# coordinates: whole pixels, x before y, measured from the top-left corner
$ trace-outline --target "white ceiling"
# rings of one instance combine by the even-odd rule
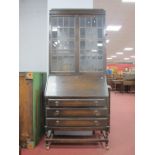
[[[110,41],[107,45],[106,49],[107,51],[107,57],[111,57],[112,55],[116,55],[118,56],[117,57],[112,59],[113,60],[108,60],[106,61],[110,63],[114,63],[119,62],[117,63],[124,62],[130,62],[134,63],[135,59],[130,57],[131,56],[135,55],[135,7],[134,3],[122,3],[121,0],[94,0],[94,8],[101,8],[105,10],[106,12],[106,25],[122,25],[122,28],[117,32],[107,32],[107,39],[111,40]],[[134,49],[131,51],[124,51],[122,50],[126,47],[131,47]],[[117,52],[122,52],[125,54],[121,55],[118,55],[115,53]],[[131,58],[128,60],[124,60],[124,58]]]

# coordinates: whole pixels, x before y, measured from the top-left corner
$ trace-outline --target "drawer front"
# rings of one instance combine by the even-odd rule
[[[48,106],[53,107],[107,107],[107,105],[106,98],[104,99],[48,99],[47,104]]]
[[[107,119],[103,120],[82,120],[84,119],[78,120],[64,120],[58,119],[52,120],[48,119],[46,120],[47,126],[58,127],[94,127],[92,126],[97,127],[101,127],[99,126],[103,127],[108,125],[108,121]]]
[[[63,117],[61,116],[68,117],[76,117],[80,116],[81,117],[108,117],[108,109],[106,108],[93,108],[95,109],[91,108],[66,108],[68,109],[62,108],[51,108],[47,107],[46,109],[46,113],[47,117]]]

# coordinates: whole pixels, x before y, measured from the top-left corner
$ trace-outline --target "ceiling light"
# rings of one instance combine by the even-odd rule
[[[111,60],[113,58],[107,58],[107,60]]]
[[[53,27],[52,30],[53,31],[58,31],[58,28],[57,27]]]
[[[118,52],[115,54],[121,55],[124,53],[122,52]]]
[[[114,58],[118,56],[113,55],[110,57]]]
[[[124,58],[124,60],[129,60],[131,58]]]
[[[120,30],[122,26],[120,25],[111,25],[107,26],[106,30],[109,31],[119,31]]]
[[[102,43],[98,43],[97,46],[103,46],[103,44]]]
[[[135,56],[130,56],[131,58],[135,58]]]
[[[127,2],[131,3],[134,3],[136,1],[134,0],[122,0],[122,2],[129,3]]]
[[[97,50],[93,49],[94,50],[90,50],[93,52],[97,52]]]
[[[107,38],[106,43],[109,43],[111,41],[108,39]]]
[[[134,49],[130,47],[126,47],[125,49],[124,47],[124,51],[132,51]]]

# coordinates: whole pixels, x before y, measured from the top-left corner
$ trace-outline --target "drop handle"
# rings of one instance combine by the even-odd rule
[[[99,122],[96,120],[94,121],[95,125],[99,125]]]
[[[95,105],[98,106],[98,101],[94,101]]]
[[[61,111],[57,110],[54,112],[58,115],[60,112]]]
[[[59,101],[55,101],[56,106],[59,106]]]
[[[99,111],[97,110],[94,111],[95,115],[99,115]]]
[[[56,124],[59,124],[60,121],[58,120],[56,120]]]

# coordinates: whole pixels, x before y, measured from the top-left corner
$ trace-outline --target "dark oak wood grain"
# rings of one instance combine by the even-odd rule
[[[49,77],[47,82],[45,96],[48,97],[56,98],[57,97],[81,97],[79,98],[86,97],[93,98],[93,97],[97,98],[98,97],[102,98],[104,97],[108,97],[108,89],[105,77],[103,76],[91,75],[93,76],[85,75],[77,75],[73,76],[51,76]]]
[[[101,117],[108,116],[109,112],[108,114],[108,109],[106,108],[94,108],[96,109],[92,108],[48,108],[47,106],[46,111],[47,117],[80,117],[78,116],[83,117]]]
[[[92,98],[83,99],[79,98],[73,99],[69,98],[71,99],[48,99],[47,104],[50,107],[107,107],[107,103],[106,99],[107,100],[106,98],[100,99],[90,99]]]
[[[74,126],[81,127],[98,126],[103,126],[107,125],[107,120],[95,120],[91,121],[82,119],[83,120],[46,120],[47,124],[47,125],[52,126],[65,126],[63,127],[67,126],[74,127]]]

